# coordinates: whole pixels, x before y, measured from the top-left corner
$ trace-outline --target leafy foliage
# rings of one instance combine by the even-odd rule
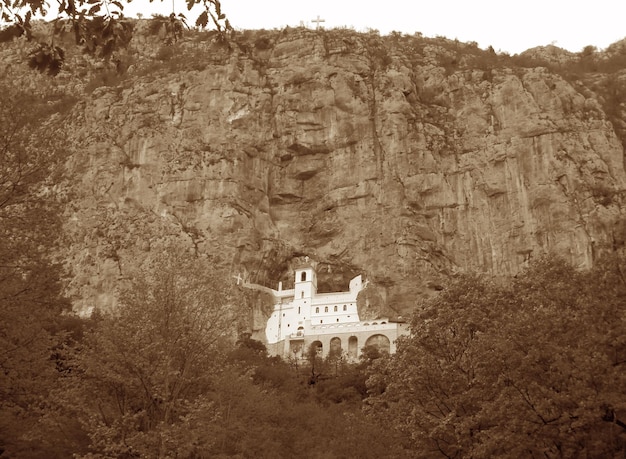
[[[206,261],[176,256],[161,258],[135,277],[121,295],[121,305],[117,311],[103,314],[91,332],[87,333],[82,346],[77,349],[71,362],[72,373],[67,379],[68,392],[60,397],[72,396],[64,407],[66,411],[74,411],[91,440],[91,457],[121,457],[135,453],[147,457],[161,457],[188,449],[191,456],[195,447],[185,443],[196,434],[191,426],[208,422],[216,415],[206,395],[211,387],[222,357],[221,349],[227,339],[235,333],[232,327],[236,323],[238,299],[234,290]]]
[[[80,46],[85,53],[108,61],[116,52],[128,47],[133,35],[134,23],[123,15],[125,1],[111,0],[59,0],[57,16],[53,21],[52,31],[48,37],[38,37],[33,31],[32,20],[35,15],[45,16],[48,4],[41,0],[0,0],[1,20],[9,25],[0,31],[0,42],[5,42],[23,35],[37,43],[27,57],[30,67],[54,76],[59,73],[65,61],[65,52],[57,40],[70,32],[74,37],[75,43]],[[196,27],[205,28],[212,24],[219,33],[233,29],[222,10],[220,0],[186,0],[186,5],[189,11],[197,5],[201,5],[203,9],[195,22]],[[168,18],[157,16],[153,21],[152,28],[164,27],[166,31],[166,41],[171,44],[180,38],[187,27],[185,15],[172,13]]]
[[[404,457],[405,453],[395,437],[368,420],[360,411],[359,404],[324,398],[329,392],[318,390],[322,386],[334,393],[349,385],[348,379],[327,378],[313,386],[306,384],[308,369],[299,372],[279,358],[268,357],[264,345],[245,334],[233,345],[223,341],[217,328],[201,327],[205,317],[214,317],[214,309],[220,309],[226,322],[230,317],[223,298],[218,294],[214,296],[217,277],[206,270],[190,272],[178,261],[147,275],[149,282],[133,281],[126,293],[123,307],[115,314],[98,315],[86,324],[88,330],[72,349],[66,362],[63,383],[52,397],[48,417],[60,425],[77,427],[73,420],[79,420],[78,431],[73,432],[74,444],[65,451],[78,457],[94,458],[145,457],[304,457],[372,458],[388,456]],[[207,308],[188,307],[198,299],[199,284],[188,283],[193,278],[204,279],[205,290],[212,290],[213,302],[203,303]],[[364,388],[364,363],[342,373],[358,375]],[[219,330],[229,329],[221,322]]]
[[[51,111],[43,98],[23,92],[7,82],[0,85],[0,375],[0,448],[6,449],[12,454],[20,455],[29,442],[24,435],[29,432],[37,417],[38,407],[53,386],[56,376],[53,348],[64,339],[59,334],[59,314],[67,308],[67,302],[61,297],[60,270],[51,256],[58,243],[57,237],[61,223],[57,197],[53,187],[65,155],[61,140],[62,131],[60,119],[51,120]]]
[[[590,273],[580,273],[560,260],[542,260],[507,286],[496,285],[480,278],[463,275],[439,297],[423,306],[413,319],[411,336],[398,343],[398,353],[378,369],[368,382],[372,395],[368,401],[371,412],[382,417],[411,440],[412,447],[424,457],[572,457],[580,456],[609,457],[625,452],[626,444],[612,426],[604,422],[608,407],[610,420],[620,419],[626,415],[622,392],[624,377],[622,362],[626,348],[624,299],[626,288],[615,267],[598,268]]]

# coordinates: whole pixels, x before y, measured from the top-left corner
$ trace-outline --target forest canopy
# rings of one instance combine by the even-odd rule
[[[618,457],[625,452],[626,403],[623,392],[626,381],[626,291],[623,260],[607,259],[588,272],[580,272],[561,260],[545,258],[503,286],[481,276],[462,275],[436,298],[422,305],[412,318],[411,335],[400,340],[397,354],[375,366],[368,384],[371,395],[367,402],[369,412],[403,434],[416,457]]]
[[[61,325],[66,334],[48,335],[38,346],[38,353],[12,361],[15,374],[36,370],[37,378],[18,395],[6,387],[0,417],[15,422],[0,425],[1,457],[65,457],[106,458],[133,457],[382,457],[417,458],[514,457],[547,458],[578,457],[618,457],[626,452],[626,403],[622,394],[626,378],[626,288],[623,259],[608,258],[589,271],[579,271],[560,259],[539,260],[510,281],[497,283],[483,276],[460,274],[435,298],[419,304],[411,320],[411,334],[399,340],[394,356],[364,348],[357,362],[340,352],[323,359],[313,350],[300,360],[269,357],[264,345],[244,333],[235,319],[246,315],[236,305],[245,305],[240,292],[205,260],[171,252],[135,275],[122,292],[119,309]],[[50,329],[55,314],[48,314],[37,326]],[[33,324],[15,322],[25,336]]]

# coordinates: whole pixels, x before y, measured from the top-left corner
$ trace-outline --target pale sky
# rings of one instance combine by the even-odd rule
[[[501,0],[378,0],[221,0],[223,11],[236,29],[268,29],[299,25],[301,20],[310,27],[316,27],[311,21],[318,16],[326,21],[322,24],[326,28],[346,26],[362,31],[372,28],[386,34],[393,30],[410,34],[419,32],[428,37],[441,36],[466,42],[475,40],[482,49],[492,45],[496,51],[500,50],[514,54],[535,46],[552,44],[578,53],[585,45],[593,45],[602,49],[626,36],[626,0],[525,0],[521,1]],[[172,0],[148,2],[144,0],[135,0],[124,8],[126,16],[133,16],[139,11],[147,18],[154,12],[169,14],[172,9]],[[187,13],[184,0],[174,0],[178,12],[185,13],[191,25],[197,16],[195,12]]]

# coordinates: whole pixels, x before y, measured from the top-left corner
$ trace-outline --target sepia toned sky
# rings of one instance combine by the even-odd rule
[[[411,34],[418,32],[430,37],[441,35],[451,39],[457,38],[462,41],[476,41],[482,49],[492,45],[496,51],[500,50],[514,54],[535,46],[552,44],[576,52],[590,44],[602,49],[626,36],[626,0],[426,0],[244,0],[221,0],[223,11],[236,29],[282,28],[286,26],[299,26],[301,21],[310,27],[316,27],[312,22],[318,15],[325,20],[322,26],[329,28],[346,26],[361,31],[377,29],[383,34],[395,31]],[[135,0],[124,9],[127,16],[134,16],[138,11],[148,18],[152,13],[169,14],[172,10],[172,0],[156,0],[150,4],[143,0]],[[188,13],[183,0],[173,0],[178,13],[186,14],[191,24],[198,15],[194,12]]]

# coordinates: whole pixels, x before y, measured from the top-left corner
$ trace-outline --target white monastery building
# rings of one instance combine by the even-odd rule
[[[349,290],[344,292],[324,293],[317,293],[317,278],[315,269],[308,261],[295,268],[294,289],[283,290],[280,282],[277,290],[263,288],[273,296],[274,308],[266,326],[265,334],[269,353],[275,355],[300,357],[313,344],[324,357],[331,351],[345,353],[350,358],[357,358],[364,346],[374,345],[387,352],[394,353],[396,349],[395,341],[398,336],[409,333],[406,324],[385,318],[369,321],[360,320],[357,305],[357,295],[368,285],[363,283],[361,275],[354,277],[349,284]]]

